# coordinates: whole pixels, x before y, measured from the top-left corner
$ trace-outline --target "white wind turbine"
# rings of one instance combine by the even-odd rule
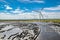
[[[42,7],[39,11],[35,10],[35,12],[39,13],[39,19],[44,19],[44,17],[42,13],[43,8]]]

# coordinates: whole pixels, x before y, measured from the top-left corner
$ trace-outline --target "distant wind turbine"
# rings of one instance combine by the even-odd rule
[[[39,19],[44,19],[44,17],[41,11],[44,9],[42,8],[41,7],[40,11],[36,11],[36,10],[34,11],[39,13]]]

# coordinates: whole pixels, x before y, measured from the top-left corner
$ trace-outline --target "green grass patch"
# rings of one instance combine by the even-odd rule
[[[11,22],[9,21],[13,22],[11,21],[18,22],[49,22],[60,23],[60,19],[42,19],[38,20],[40,19],[34,19],[36,20],[33,19],[31,20],[0,20],[0,22]]]

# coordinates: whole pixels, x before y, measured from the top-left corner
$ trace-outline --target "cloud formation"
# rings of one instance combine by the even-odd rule
[[[9,20],[16,19],[14,20],[23,19],[59,19],[60,17],[60,12],[48,12],[42,11],[42,14],[44,18],[40,17],[39,13],[34,11],[30,12],[23,12],[23,14],[20,10],[20,13],[16,14],[17,15],[11,14],[7,12],[4,13],[4,12],[0,14],[0,19],[11,19]]]
[[[60,10],[60,5],[59,5],[55,7],[44,8],[44,10]]]
[[[60,19],[60,15],[59,17],[60,13],[60,12],[48,12],[42,11],[42,13],[44,17],[44,19]]]
[[[5,14],[6,13],[1,13],[0,15],[0,19],[11,19],[9,20],[14,19],[16,20],[21,19],[39,19],[39,18],[38,14],[34,14],[26,13],[22,14],[12,15],[7,13]]]
[[[19,14],[24,12],[24,10],[22,10],[18,8],[12,11],[9,12],[16,14],[15,13]]]
[[[10,10],[12,11],[8,12],[9,11],[4,12],[0,12],[0,19],[10,19],[10,20],[14,19],[19,20],[17,19],[59,19],[60,17],[60,12],[47,12],[44,10],[60,10],[60,5],[56,6],[56,7],[44,8],[45,9],[41,11],[42,14],[44,18],[42,18],[42,17],[39,12],[33,11],[29,12],[25,12],[25,10],[29,10],[27,9],[23,10],[19,8],[17,8],[14,10],[13,10],[10,9],[14,9],[13,8],[8,5],[5,5],[5,9],[8,10]],[[39,10],[38,9],[38,11],[39,11]],[[16,14],[16,15],[15,16],[15,14]],[[40,16],[41,16],[41,17],[40,18]]]
[[[18,0],[18,1],[23,2],[34,3],[32,2],[39,3],[44,3],[44,1],[42,0]]]
[[[8,5],[4,5],[6,9],[7,10],[12,9],[14,8],[12,8]]]

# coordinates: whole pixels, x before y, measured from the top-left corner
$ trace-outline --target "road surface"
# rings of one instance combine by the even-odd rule
[[[51,26],[52,25],[48,25],[48,23],[41,23],[43,24],[39,24],[41,25],[39,26],[41,30],[41,31],[37,39],[38,40],[60,40],[60,34],[59,34],[56,32],[55,31]],[[51,24],[50,22],[49,24]]]
[[[54,26],[48,25],[52,23],[50,23],[38,22],[33,22],[39,25],[38,27],[41,29],[40,33],[36,40],[60,40],[60,34],[53,29],[55,28],[51,28]],[[5,23],[1,23],[0,22],[0,26],[1,24],[4,25]],[[12,23],[7,23],[5,24],[10,24]],[[8,33],[7,35],[9,35]],[[17,29],[17,31],[18,31],[18,30]]]

